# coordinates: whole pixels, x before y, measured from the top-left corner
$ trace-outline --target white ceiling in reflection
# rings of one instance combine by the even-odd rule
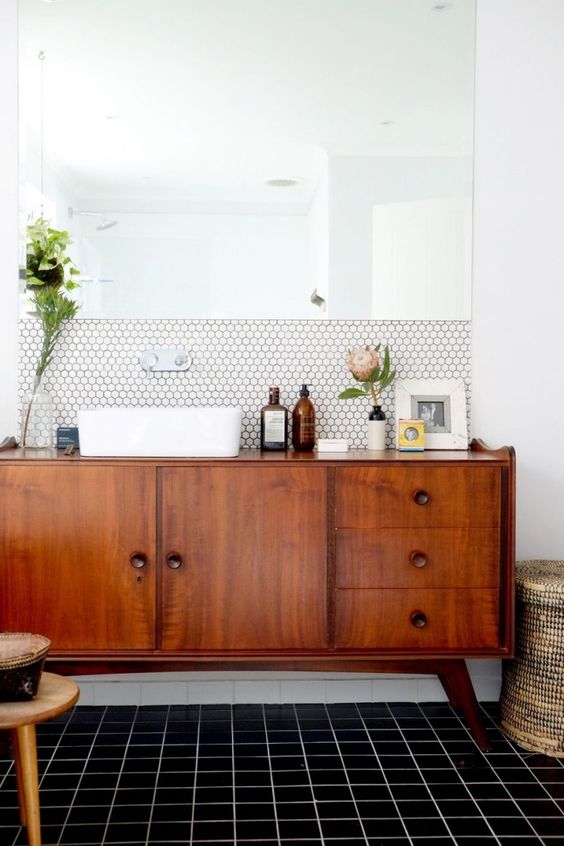
[[[424,0],[60,0],[20,0],[22,123],[29,138],[39,137],[42,110],[44,154],[79,199],[110,211],[156,210],[181,211],[195,204],[231,203],[272,204],[307,209],[326,156],[462,157],[472,154],[472,129],[473,3],[463,0],[440,3]],[[294,189],[274,189],[264,184],[269,178],[297,178]],[[41,72],[43,76],[43,111],[41,107]]]

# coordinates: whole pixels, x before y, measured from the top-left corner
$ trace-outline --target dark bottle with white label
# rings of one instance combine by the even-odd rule
[[[268,451],[283,451],[288,449],[288,412],[286,407],[279,403],[279,387],[270,387],[269,392],[269,403],[261,409],[261,450]]]
[[[305,383],[300,390],[300,398],[293,409],[292,418],[292,442],[293,446],[296,451],[312,451],[315,445],[315,412],[313,404],[309,398],[309,391]]]

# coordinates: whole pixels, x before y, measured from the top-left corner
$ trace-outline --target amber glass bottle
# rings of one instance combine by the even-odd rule
[[[313,404],[309,398],[309,391],[305,383],[300,390],[300,398],[293,409],[292,418],[292,441],[294,449],[298,451],[309,451],[313,450],[315,443],[315,410]]]
[[[269,392],[269,403],[261,409],[261,450],[269,451],[278,450],[287,450],[288,446],[288,409],[279,402],[279,387],[270,387]]]

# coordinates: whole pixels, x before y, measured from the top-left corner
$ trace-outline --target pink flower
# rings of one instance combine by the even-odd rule
[[[373,346],[358,346],[349,351],[346,357],[346,366],[354,377],[362,381],[367,380],[375,367],[379,366],[380,360],[378,352]]]

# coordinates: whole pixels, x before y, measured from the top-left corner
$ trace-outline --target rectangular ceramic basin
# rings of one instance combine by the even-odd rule
[[[78,425],[81,456],[132,457],[226,457],[235,456],[239,453],[242,419],[242,409],[234,407],[185,407],[181,408],[104,408],[78,411]]]

